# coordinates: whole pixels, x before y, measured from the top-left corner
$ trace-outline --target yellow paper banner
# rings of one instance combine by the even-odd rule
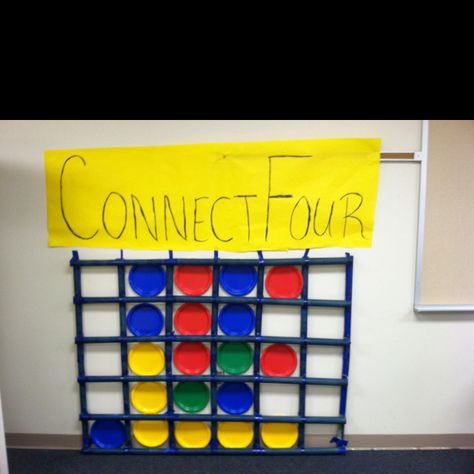
[[[126,148],[82,149],[45,151],[49,246],[62,246],[143,249],[210,250],[248,251],[253,250],[280,250],[325,247],[371,247],[380,158],[380,139],[325,139],[244,143],[226,143]]]

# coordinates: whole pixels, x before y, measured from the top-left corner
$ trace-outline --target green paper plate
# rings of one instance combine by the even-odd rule
[[[217,353],[217,363],[222,370],[230,374],[241,374],[247,371],[251,366],[253,362],[253,351],[251,347],[248,343],[240,342],[224,342],[219,347]]]
[[[173,396],[175,404],[183,410],[190,413],[199,412],[205,408],[209,401],[209,389],[205,383],[201,382],[179,382],[174,389]]]

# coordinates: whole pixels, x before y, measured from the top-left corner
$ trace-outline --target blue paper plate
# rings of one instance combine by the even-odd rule
[[[165,272],[161,266],[141,265],[143,266],[133,266],[130,271],[129,276],[129,283],[134,292],[141,296],[149,297],[158,295],[165,288],[166,280]]]
[[[220,408],[227,413],[232,414],[241,414],[249,410],[253,402],[253,392],[247,384],[239,382],[226,382],[220,386],[217,392],[217,402]]]
[[[231,295],[236,296],[243,296],[251,292],[254,288],[257,282],[257,273],[254,267],[250,266],[228,265],[230,266],[223,266],[220,272],[220,284],[225,291]]]
[[[90,433],[92,441],[97,447],[107,449],[116,449],[121,447],[125,441],[125,427],[120,421],[114,420],[98,420],[92,425]]]
[[[133,307],[129,312],[127,318],[127,325],[130,331],[136,336],[158,336],[163,328],[164,322],[163,315],[159,308],[150,304],[143,303]]]
[[[233,336],[245,336],[251,333],[255,324],[255,315],[251,307],[245,304],[226,304],[221,310],[218,317],[219,326],[226,335]]]

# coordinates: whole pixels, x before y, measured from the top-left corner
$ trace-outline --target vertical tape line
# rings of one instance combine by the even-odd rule
[[[122,376],[128,376],[128,345],[126,341],[120,342],[121,350],[121,370]],[[123,407],[124,415],[130,415],[130,400],[129,381],[122,381]],[[127,337],[126,305],[124,302],[120,302],[119,305],[120,327],[120,337]],[[118,279],[118,289],[119,297],[121,298],[125,297],[125,265],[117,265]],[[126,448],[130,449],[132,447],[131,432],[131,424],[129,420],[125,420],[126,444]],[[119,260],[123,262],[123,251],[121,251],[120,258]]]
[[[166,380],[167,402],[167,414],[171,416],[171,417],[168,423],[169,433],[169,447],[170,451],[174,451],[176,449],[176,445],[174,432],[175,424],[173,419],[174,415],[173,394],[172,369],[172,342],[168,339],[165,343],[165,362]],[[172,297],[173,293],[173,287],[174,265],[173,252],[169,250],[169,258],[166,265],[166,296]],[[165,308],[165,330],[166,336],[173,336],[173,303],[167,300]]]
[[[308,260],[309,248],[304,252],[302,267],[303,285],[301,295],[302,300],[307,302],[308,296],[308,281],[309,269]],[[300,338],[304,340],[307,338],[307,330],[308,308],[308,304],[302,304],[300,311]],[[307,355],[307,343],[300,343],[300,377],[304,379],[306,378]],[[303,383],[299,385],[299,402],[298,415],[303,418],[305,417],[306,385],[307,384]],[[298,447],[303,450],[305,446],[305,423],[300,423],[298,426]]]
[[[218,313],[219,307],[217,302],[217,298],[219,293],[219,274],[220,268],[218,262],[218,252],[214,251],[214,260],[212,276],[213,283],[212,290],[212,307],[211,330],[211,336],[217,336],[218,328]],[[217,383],[215,379],[217,372],[217,343],[214,339],[211,343],[211,415],[217,415]],[[215,450],[218,446],[217,439],[217,423],[214,419],[211,423],[211,450]]]
[[[351,261],[346,263],[345,270],[345,300],[350,302],[350,304],[344,308],[344,338],[350,340],[351,334],[351,319],[352,297],[353,262],[352,258]],[[343,346],[342,380],[343,379],[348,381],[350,354],[350,345],[348,344]],[[345,416],[346,412],[347,392],[347,384],[341,386],[339,413],[341,416]],[[344,425],[340,425],[340,438],[344,440]],[[350,256],[347,252],[346,257]]]
[[[70,264],[73,268],[74,288],[75,317],[76,327],[76,337],[83,337],[83,322],[82,305],[80,302],[82,296],[81,277],[81,269],[78,264],[79,258],[77,251],[73,251],[73,255]],[[79,384],[80,406],[80,411],[81,415],[88,415],[86,388],[86,382],[80,380]],[[80,379],[85,376],[84,355],[84,343],[77,343],[77,353],[78,375]],[[88,420],[82,420],[82,432],[83,448],[86,449],[90,447],[91,443],[89,435]]]
[[[261,334],[263,310],[263,305],[261,302],[263,297],[265,264],[262,251],[258,251],[258,262],[257,285],[257,301],[256,310],[255,333],[256,340],[254,347],[254,376],[260,376],[260,360],[261,344],[259,340]],[[260,382],[255,381],[253,385],[254,393],[254,398],[253,402],[254,406],[254,414],[257,418],[261,416],[260,409]],[[261,449],[260,440],[261,423],[257,420],[254,424],[254,441],[253,445],[254,449]]]

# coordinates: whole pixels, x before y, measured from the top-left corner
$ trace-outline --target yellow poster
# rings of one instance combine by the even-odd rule
[[[250,251],[255,250],[281,250],[326,247],[371,247],[380,161],[380,139],[324,139],[243,143],[230,143],[145,147],[60,150],[45,151],[45,161],[49,246],[142,249]]]

